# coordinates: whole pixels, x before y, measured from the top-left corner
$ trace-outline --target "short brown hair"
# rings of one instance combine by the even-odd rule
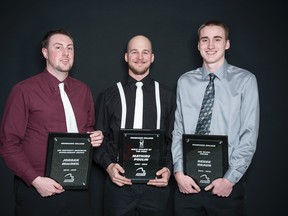
[[[46,33],[43,38],[41,43],[42,47],[43,48],[47,48],[49,44],[49,41],[52,36],[56,34],[62,34],[67,36],[73,41],[74,41],[72,35],[67,31],[63,29],[54,29],[56,30],[51,30]]]
[[[223,28],[225,32],[225,39],[228,40],[229,38],[229,30],[228,26],[224,23],[220,21],[213,20],[209,20],[211,21],[208,21],[202,24],[198,29],[198,39],[200,39],[200,33],[203,28],[207,26],[218,26]]]

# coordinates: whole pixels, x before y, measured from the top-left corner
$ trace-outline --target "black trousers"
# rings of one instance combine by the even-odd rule
[[[246,200],[245,198],[246,190],[246,184],[241,181],[236,184],[233,188],[233,190],[229,197],[219,197],[213,194],[209,191],[202,191],[196,194],[185,194],[181,193],[177,188],[175,191],[175,216],[192,216],[190,215],[197,216],[246,216],[245,204]]]
[[[104,187],[106,179],[107,174],[105,170],[101,167],[93,162],[91,168],[89,184],[89,188],[90,200],[92,211],[93,216],[105,216],[103,210],[104,212],[104,198],[103,200],[104,194]]]
[[[43,197],[38,193],[34,187],[28,187],[22,180],[15,176],[14,181],[14,192],[16,204],[15,209],[15,216],[53,216],[92,216],[89,199],[89,195],[88,191],[84,190],[79,190],[71,191],[67,190],[60,194],[49,197]]]
[[[153,186],[149,186],[145,184],[134,184],[131,186],[126,186],[120,187],[116,185],[111,181],[109,176],[107,176],[105,184],[104,197],[104,216],[133,216],[137,215],[142,216],[168,216],[173,215],[173,200],[172,198],[173,194],[169,194],[172,192],[171,185],[164,188],[161,188]]]

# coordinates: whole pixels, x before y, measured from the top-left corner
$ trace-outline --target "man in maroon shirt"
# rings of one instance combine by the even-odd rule
[[[79,133],[90,133],[92,147],[97,147],[101,145],[103,138],[102,131],[94,131],[95,118],[93,97],[89,87],[84,83],[69,76],[69,72],[73,66],[74,58],[74,44],[72,36],[65,30],[60,29],[47,32],[42,41],[42,53],[46,61],[46,67],[43,72],[18,83],[13,87],[8,99],[3,115],[0,131],[0,154],[4,160],[5,164],[12,170],[15,175],[15,191],[16,204],[15,215],[20,216],[49,215],[74,216],[91,216],[88,197],[88,191],[84,190],[78,191],[64,191],[63,187],[53,179],[48,177],[44,177],[46,154],[49,132],[67,132],[65,116],[64,110],[58,86],[60,82],[64,82],[66,92],[69,98],[73,108]]]

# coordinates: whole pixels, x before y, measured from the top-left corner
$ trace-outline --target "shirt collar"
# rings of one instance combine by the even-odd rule
[[[151,85],[151,82],[152,84],[154,80],[150,75],[149,73],[146,77],[139,81],[143,82],[143,87]],[[128,75],[127,82],[126,81],[127,85],[129,85],[131,87],[135,87],[136,82],[139,82],[132,77]]]
[[[228,64],[226,60],[225,60],[222,66],[221,66],[213,73],[215,74],[217,78],[221,80],[226,72],[227,72],[228,66]],[[203,80],[205,80],[209,74],[210,73],[211,73],[203,64],[202,71],[202,76]]]
[[[59,91],[59,87],[58,86],[60,82],[57,78],[50,73],[49,73],[47,69],[45,68],[43,72],[43,74],[45,78],[51,87],[54,91]],[[68,77],[63,81],[65,86],[66,86],[65,89],[66,87],[69,91],[69,88],[71,88],[71,82],[72,78],[70,76],[66,76]]]

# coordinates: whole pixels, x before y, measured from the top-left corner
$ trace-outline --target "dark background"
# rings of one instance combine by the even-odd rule
[[[136,34],[144,34],[152,39],[155,56],[155,61],[152,67],[152,75],[159,81],[175,89],[177,80],[182,73],[201,66],[201,59],[197,49],[197,29],[201,23],[211,19],[218,19],[227,23],[230,28],[231,49],[227,51],[226,57],[229,63],[249,70],[257,76],[259,88],[261,111],[261,123],[257,151],[248,172],[248,215],[287,215],[286,198],[286,166],[285,128],[284,121],[287,117],[287,98],[284,88],[287,75],[284,67],[287,63],[287,38],[284,33],[286,27],[284,5],[275,1],[254,1],[208,0],[204,1],[182,0],[173,1],[165,0],[148,0],[144,1],[128,0],[88,0],[28,1],[12,0],[0,6],[0,25],[1,29],[0,38],[0,68],[1,72],[0,87],[0,114],[2,114],[7,97],[13,85],[19,81],[41,72],[45,63],[41,53],[40,41],[47,30],[63,27],[71,32],[74,37],[76,49],[74,67],[71,74],[87,83],[91,88],[95,97],[95,103],[100,92],[123,77],[127,72],[123,57],[127,41]],[[13,195],[13,176],[0,158],[0,214],[4,216],[12,216],[14,204]],[[101,201],[95,199],[96,207]],[[100,180],[102,174],[98,169]],[[97,179],[98,174],[92,173]],[[281,103],[282,97],[286,102]]]

